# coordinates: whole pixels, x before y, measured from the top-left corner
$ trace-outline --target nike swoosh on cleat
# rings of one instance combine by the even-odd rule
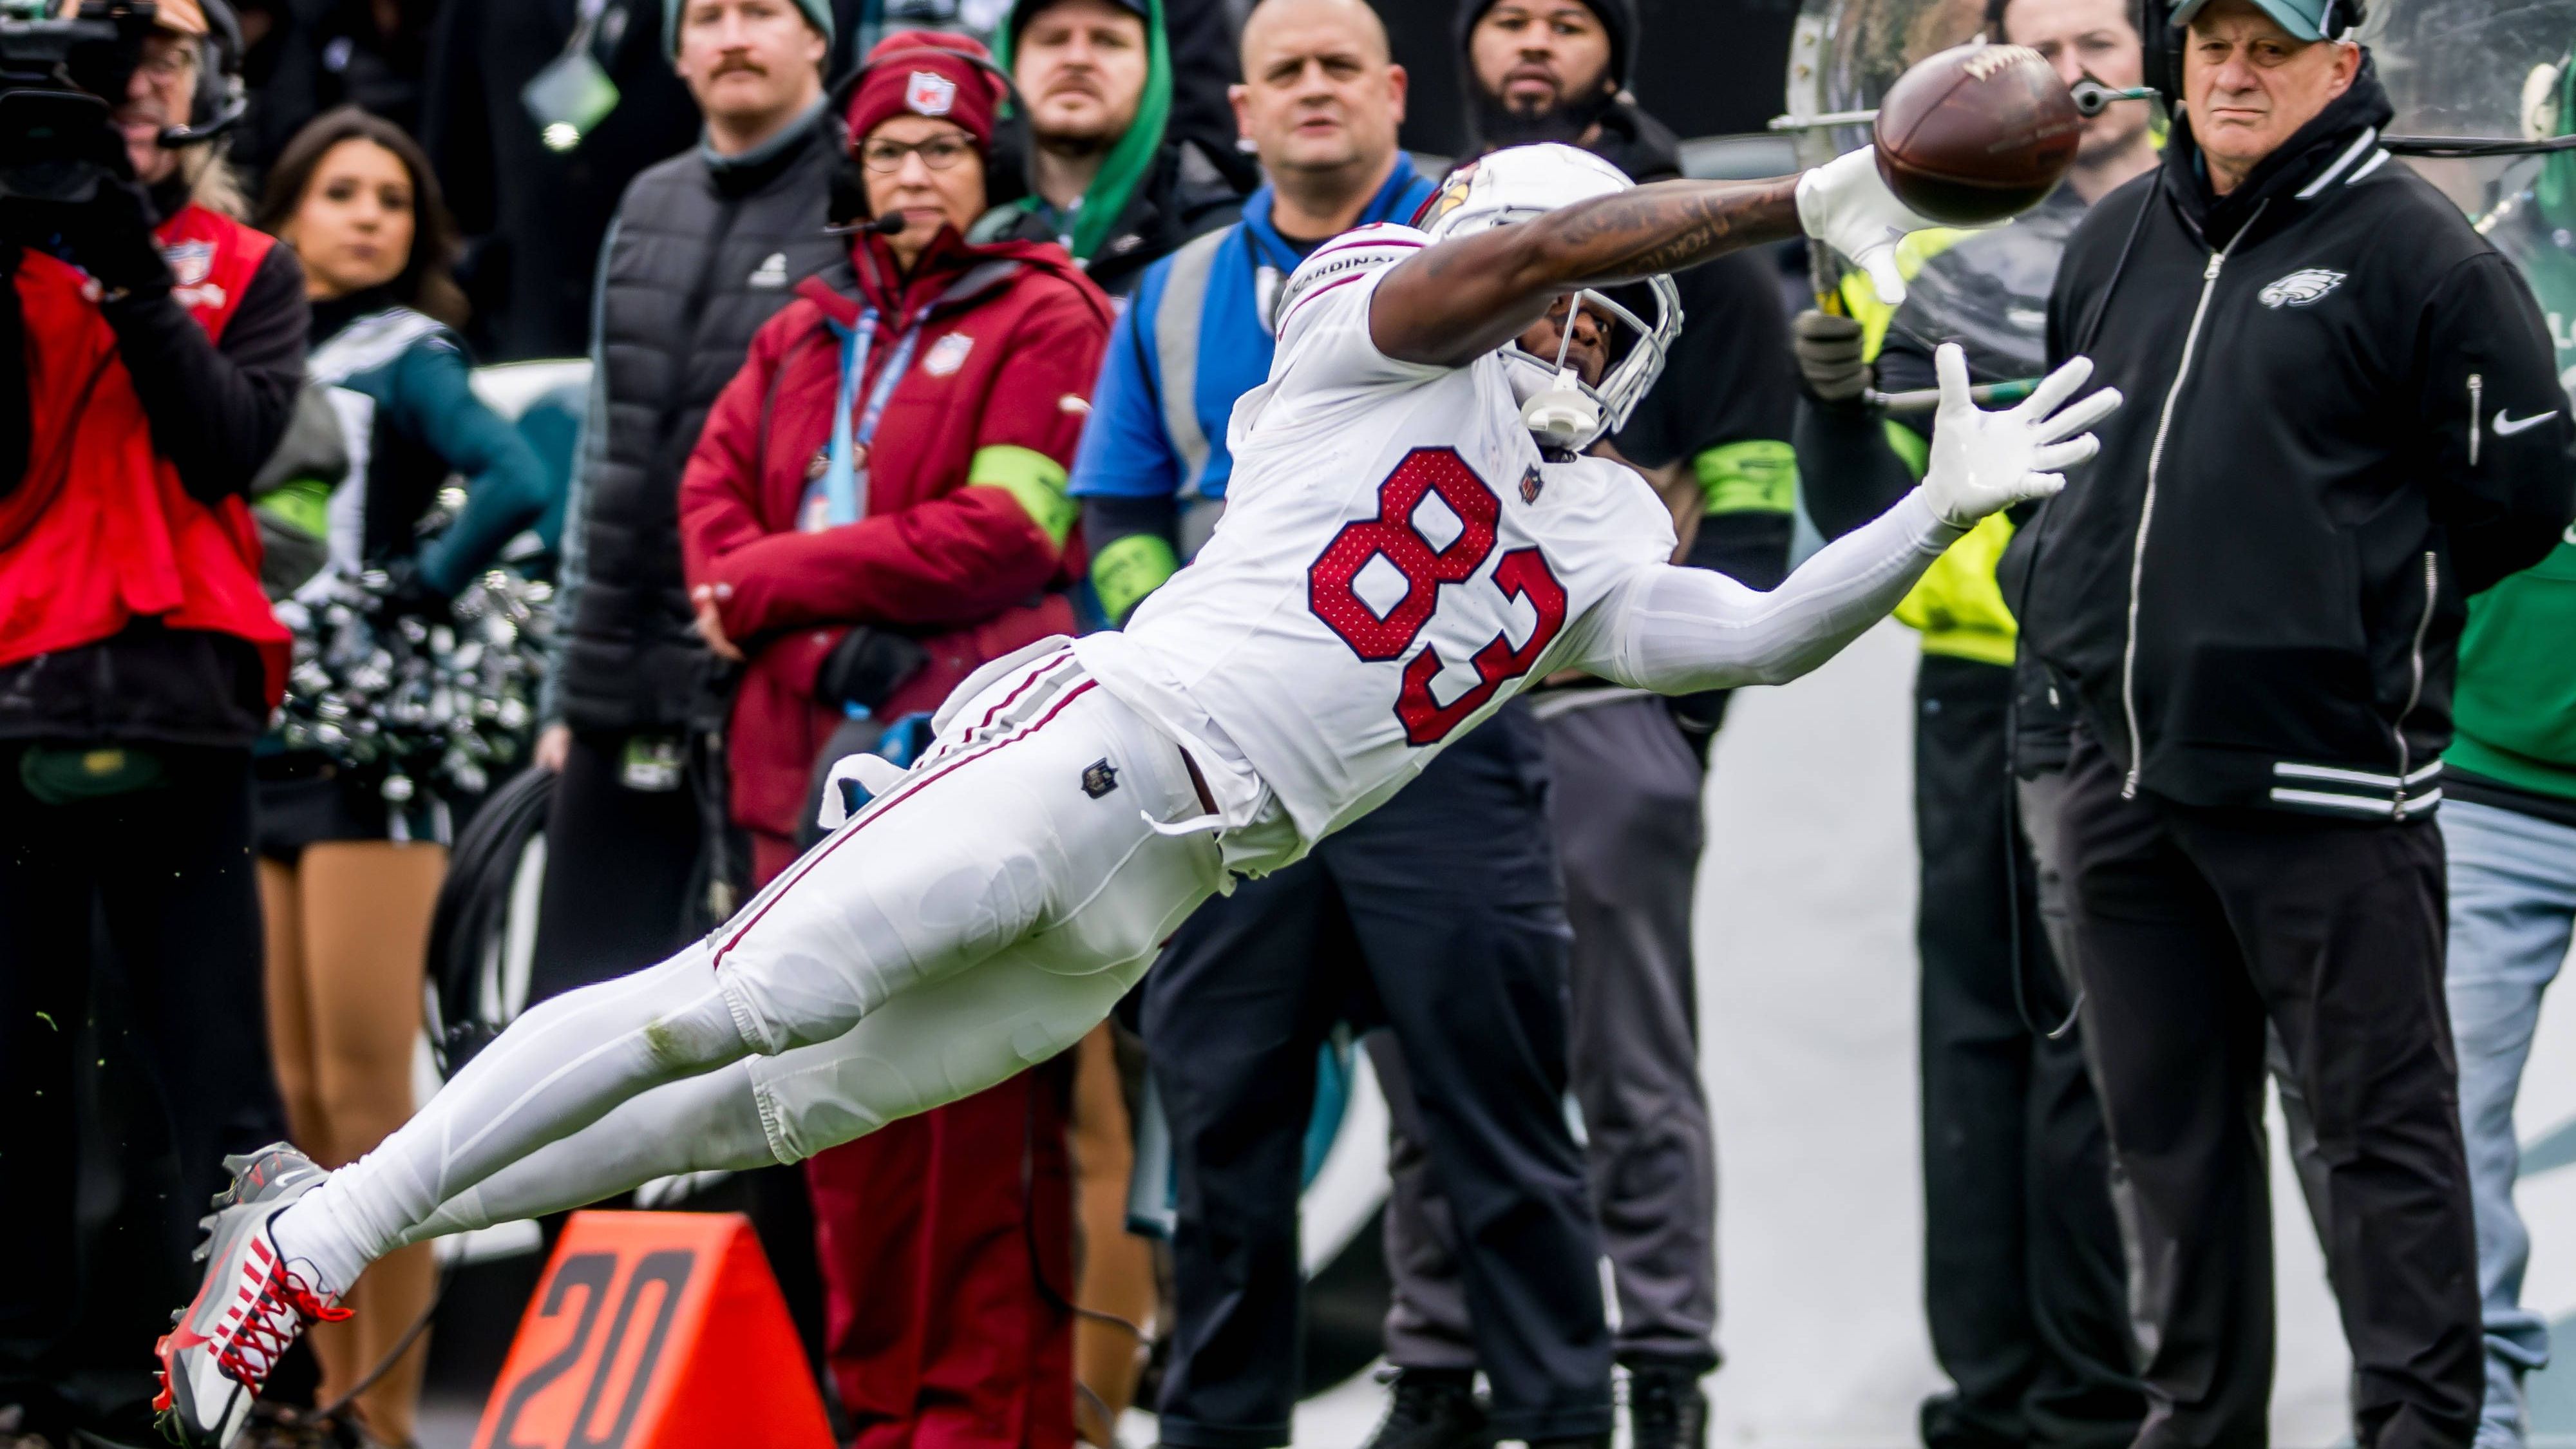
[[[2493,419],[2492,430],[2497,437],[2511,436],[2527,430],[2557,415],[2558,410],[2554,409],[2522,419],[2512,419],[2506,410],[2500,409]]]

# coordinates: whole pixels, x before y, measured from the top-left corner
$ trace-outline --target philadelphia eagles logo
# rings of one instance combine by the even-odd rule
[[[2284,306],[2303,307],[2320,300],[2346,279],[2346,273],[2322,268],[2307,268],[2290,273],[2264,287],[2258,294],[2258,299],[2266,308],[2278,309]]]

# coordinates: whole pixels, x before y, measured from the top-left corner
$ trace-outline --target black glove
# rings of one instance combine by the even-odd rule
[[[115,178],[101,179],[91,200],[60,208],[60,236],[69,259],[112,293],[163,295],[175,282],[153,230],[159,216],[148,194],[139,183]]]
[[[927,660],[927,653],[916,641],[898,633],[866,626],[850,628],[817,670],[814,694],[817,702],[875,710]]]
[[[452,600],[429,583],[415,561],[406,558],[394,560],[384,567],[390,581],[383,595],[385,609],[390,615],[413,617],[432,624],[453,623]]]
[[[1821,401],[1839,403],[1856,402],[1871,382],[1871,369],[1863,357],[1863,326],[1858,320],[1811,309],[1799,313],[1793,321],[1793,349],[1804,386],[1810,394]]]

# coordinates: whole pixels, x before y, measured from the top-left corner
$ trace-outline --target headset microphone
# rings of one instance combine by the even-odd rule
[[[867,236],[891,236],[903,232],[908,226],[908,218],[902,212],[893,212],[879,217],[826,226],[824,230],[827,235],[860,237]]]

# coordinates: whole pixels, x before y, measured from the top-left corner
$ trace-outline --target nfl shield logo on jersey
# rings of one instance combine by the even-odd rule
[[[953,108],[957,85],[952,81],[933,72],[915,71],[910,75],[905,98],[907,107],[914,113],[929,117],[947,116]]]
[[[1544,486],[1544,481],[1539,469],[1534,465],[1527,467],[1519,483],[1519,494],[1524,504],[1536,504]]]
[[[164,256],[173,273],[176,285],[184,287],[199,285],[210,275],[213,249],[210,243],[199,241],[178,243],[164,248]]]

